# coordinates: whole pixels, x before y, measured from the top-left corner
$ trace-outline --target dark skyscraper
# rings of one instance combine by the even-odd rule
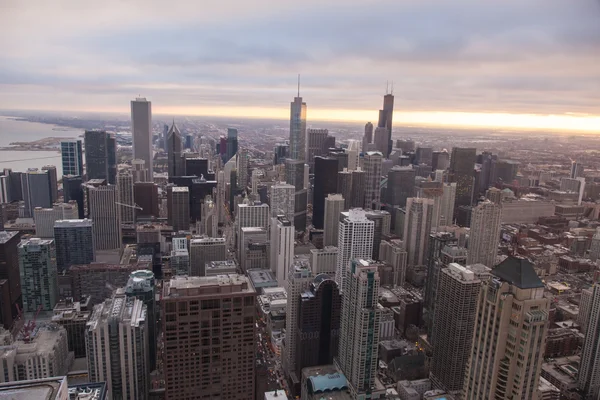
[[[238,150],[238,133],[237,129],[233,128],[228,128],[226,143],[226,158],[225,162],[229,161],[232,157],[236,155]]]
[[[151,182],[138,182],[134,184],[134,202],[143,210],[137,210],[136,214],[137,218],[159,217],[158,190],[158,186]]]
[[[116,143],[114,137],[110,134],[104,131],[85,131],[84,141],[85,145],[86,171],[88,179],[106,179],[108,183],[115,184],[116,176]]]
[[[18,247],[20,240],[20,236],[18,232],[12,232],[0,231],[0,300],[0,323],[5,329],[9,329],[18,315],[17,306],[22,307],[21,290],[21,283],[19,266]]]
[[[460,148],[456,147],[452,149],[452,153],[450,161],[450,179],[457,184],[456,192],[455,209],[456,209],[460,206],[471,206],[474,181],[474,169],[476,158],[476,148]]]
[[[82,140],[67,140],[61,142],[62,174],[65,175],[76,175],[83,176],[84,172],[83,167],[83,155]]]
[[[373,130],[374,130],[372,122],[368,122],[365,126],[365,128],[362,145],[362,151],[363,153],[369,151],[368,145],[373,142]]]
[[[52,203],[58,202],[58,179],[56,166],[52,165],[46,165],[42,167],[42,171],[46,171],[48,175],[50,186],[50,191]]]
[[[182,138],[179,130],[173,120],[173,123],[167,134],[168,160],[168,177],[179,176],[183,176],[184,174],[183,161],[181,156],[182,154]]]
[[[405,207],[408,197],[414,197],[415,189],[415,183],[416,171],[411,167],[404,167],[394,166],[388,173],[388,180],[386,194],[385,204],[391,210],[396,207]]]
[[[64,202],[67,203],[72,200],[77,201],[78,211],[78,218],[83,219],[85,214],[84,201],[84,194],[82,186],[82,177],[74,175],[64,175],[63,178],[63,192]]]
[[[433,171],[438,170],[445,170],[448,168],[449,164],[450,157],[448,152],[444,150],[445,151],[438,152],[440,151],[433,152],[432,157],[432,169]]]
[[[352,187],[351,191],[352,193],[351,208],[363,208],[365,199],[366,172],[362,170],[352,171]]]
[[[433,149],[429,147],[417,147],[417,148],[415,156],[415,163],[416,165],[425,164],[429,166],[432,166],[433,156]]]
[[[323,229],[325,200],[328,194],[337,193],[337,186],[338,160],[334,158],[315,157],[315,172],[314,185],[313,208],[313,226],[317,229]]]
[[[389,93],[384,96],[383,109],[379,111],[379,116],[378,127],[385,127],[388,132],[388,147],[387,154],[383,154],[387,158],[391,152],[393,146],[392,137],[392,126],[393,116],[394,102],[394,98],[393,94]]]

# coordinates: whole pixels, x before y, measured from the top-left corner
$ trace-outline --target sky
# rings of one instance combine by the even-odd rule
[[[308,104],[308,120],[376,121],[387,82],[392,82],[395,99],[395,124],[488,126],[592,131],[600,133],[600,0],[277,0],[100,0],[0,0],[0,109],[23,110],[89,111],[129,113],[129,101],[140,95],[152,101],[154,114],[289,118],[289,105],[297,91],[297,74],[301,74],[300,94]]]

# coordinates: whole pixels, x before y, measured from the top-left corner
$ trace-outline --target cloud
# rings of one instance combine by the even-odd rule
[[[141,93],[166,106],[223,106],[286,107],[294,93],[296,73],[302,72],[302,92],[310,107],[346,109],[378,109],[385,81],[394,80],[398,109],[420,111],[485,111],[527,113],[597,113],[600,73],[600,3],[596,0],[534,0],[524,1],[424,0],[342,0],[290,2],[225,0],[219,2],[111,0],[95,2],[5,0],[0,11],[0,25],[5,32],[0,38],[0,108],[42,107],[46,104],[63,107],[127,107],[128,98]],[[66,103],[57,105],[47,93],[61,93]]]

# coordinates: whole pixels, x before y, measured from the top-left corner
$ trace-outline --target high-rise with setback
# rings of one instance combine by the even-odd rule
[[[392,138],[392,125],[393,119],[394,101],[394,97],[392,93],[387,93],[384,97],[383,109],[379,111],[378,127],[385,127],[388,133],[388,146],[387,150],[384,154],[387,159],[392,150],[393,145]]]
[[[272,219],[271,225],[270,244],[271,259],[270,262],[271,270],[275,273],[279,286],[286,287],[288,275],[289,275],[294,256],[294,227],[290,221],[284,216],[279,216]]]
[[[367,218],[364,210],[360,209],[352,209],[347,212],[342,212],[339,219],[338,252],[336,271],[336,278],[341,292],[345,291],[344,283],[349,273],[350,261],[356,258],[367,259],[371,259],[373,250],[374,222]]]
[[[295,186],[295,212],[294,225],[297,231],[304,231],[306,227],[307,189],[304,184],[304,166],[306,162],[306,104],[299,95],[294,99],[290,106],[290,120],[289,157],[286,161],[286,182]]]
[[[316,171],[315,166],[315,162],[314,158],[317,156],[323,156],[327,154],[327,149],[325,148],[325,144],[327,139],[328,133],[328,129],[313,129],[309,128],[307,131],[307,162],[309,165],[311,171]]]
[[[365,188],[364,209],[370,209],[379,210],[381,205],[380,197],[381,193],[381,187],[380,189],[381,181],[383,154],[379,152],[368,152],[364,157],[364,170],[366,174],[365,181]]]
[[[141,159],[145,161],[146,168],[148,169],[148,179],[153,182],[153,169],[152,130],[152,120],[151,103],[144,98],[137,98],[131,102],[131,125],[133,148],[133,159]]]

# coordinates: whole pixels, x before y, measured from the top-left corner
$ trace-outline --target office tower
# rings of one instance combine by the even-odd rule
[[[394,286],[403,286],[405,282],[407,265],[407,254],[404,248],[402,241],[398,240],[391,240],[389,241],[381,241],[379,248],[379,260],[384,262],[392,266],[393,273],[393,277],[392,281]]]
[[[288,220],[293,221],[294,219],[294,210],[295,190],[295,186],[281,182],[280,182],[270,186],[270,197],[271,217],[275,217],[278,215],[284,215]]]
[[[586,332],[582,350],[578,381],[579,389],[583,391],[585,395],[584,399],[596,399],[600,391],[600,342],[598,339],[600,336],[600,314],[598,311],[600,307],[600,284],[596,283],[592,288],[587,291],[591,293],[589,297],[589,305],[586,310]]]
[[[53,240],[34,238],[22,240],[18,247],[20,276],[21,276],[21,286],[23,306],[23,312],[37,312],[39,308],[44,311],[52,311],[58,299],[57,269],[56,262],[56,254]]]
[[[381,179],[382,163],[383,157],[381,152],[368,152],[364,157],[364,169],[366,174],[365,181],[365,194],[364,209],[374,209],[376,210],[380,209]]]
[[[443,183],[438,181],[433,181],[421,177],[417,177],[415,183],[415,197],[432,199],[434,203],[432,214],[431,230],[440,227],[440,219],[442,207],[443,187]]]
[[[36,232],[36,236],[42,238],[54,238],[54,223],[59,220],[65,220],[78,219],[78,208],[76,203],[73,201],[67,204],[63,203],[55,203],[52,208],[39,208],[34,209],[34,217]]]
[[[42,167],[42,171],[46,171],[47,172],[50,184],[51,201],[53,203],[58,201],[58,179],[56,166],[52,165],[46,165]]]
[[[72,219],[68,220],[59,220],[54,223],[54,238],[56,249],[56,262],[58,272],[62,272],[72,265],[83,265],[92,263],[95,259],[95,251],[93,229],[93,221],[85,219],[81,220],[77,219]]]
[[[270,250],[271,251],[270,264],[271,269],[276,275],[279,286],[287,287],[287,280],[294,257],[294,227],[288,219],[284,216],[279,216],[271,219]]]
[[[249,173],[248,175],[249,165],[249,156],[247,148],[240,148],[237,154],[236,163],[236,167],[238,174],[237,187],[241,190],[246,190],[248,183]]]
[[[373,150],[386,155],[388,144],[388,133],[387,128],[383,127],[376,127],[374,133],[374,145],[375,149]]]
[[[489,188],[492,183],[491,179],[492,177],[492,166],[496,161],[497,157],[490,152],[485,151],[477,156],[477,163],[481,165],[480,172],[479,186],[476,188],[475,192],[483,193]]]
[[[152,182],[138,182],[134,184],[134,202],[139,208],[136,209],[136,219],[145,218],[157,218],[160,216],[158,190],[158,185]]]
[[[576,161],[572,161],[571,168],[570,178],[572,179],[576,179],[584,176],[584,166]]]
[[[341,292],[345,292],[344,282],[348,275],[350,261],[357,258],[371,259],[373,250],[374,222],[367,218],[364,210],[360,209],[352,209],[347,212],[341,212],[339,220],[338,247],[338,253],[336,271],[336,278]]]
[[[453,147],[450,162],[450,179],[457,184],[456,191],[455,210],[460,206],[470,206],[472,201],[472,197],[474,181],[473,175],[476,158],[476,148],[463,148]]]
[[[68,203],[71,201],[75,201],[77,204],[78,214],[78,218],[83,219],[85,211],[84,202],[84,196],[82,186],[82,180],[81,176],[63,175],[63,193],[64,203]]]
[[[434,151],[432,154],[432,170],[434,171],[441,170],[445,170],[449,167],[450,161],[450,157],[449,153],[445,150],[441,151]]]
[[[417,266],[424,265],[426,260],[426,252],[428,248],[428,243],[431,226],[434,202],[432,199],[416,198],[409,198],[407,200],[403,239],[404,239],[408,258],[407,260],[408,266]]]
[[[338,246],[338,238],[340,214],[345,208],[345,199],[339,194],[329,194],[325,200],[324,211],[324,223],[323,246]]]
[[[321,249],[310,249],[310,264],[311,270],[313,275],[316,276],[320,274],[325,274],[333,278],[335,277],[337,260],[338,248],[333,246],[326,246]]]
[[[0,293],[2,300],[0,303],[0,324],[6,329],[10,329],[18,315],[18,307],[21,307],[22,297],[21,279],[19,268],[19,256],[18,247],[20,239],[19,233],[15,231],[14,232],[0,231]]]
[[[378,127],[386,127],[388,134],[388,146],[387,150],[383,153],[387,159],[392,149],[392,127],[393,115],[394,101],[394,97],[392,93],[387,93],[384,97],[383,109],[379,111],[379,116]]]
[[[443,183],[443,192],[441,200],[439,220],[439,226],[448,226],[453,224],[453,216],[455,207],[455,203],[456,189],[457,185],[454,181],[453,183]]]
[[[151,103],[144,98],[137,98],[131,102],[131,126],[133,150],[133,159],[143,159],[148,170],[148,177],[149,181],[153,182],[153,166],[152,125],[152,120]]]
[[[343,294],[338,357],[336,359],[336,363],[348,380],[348,384],[352,398],[359,399],[366,398],[365,393],[374,393],[377,369],[378,348],[381,310],[378,306],[379,284],[379,277],[378,268],[368,261],[354,258],[350,262],[348,273],[344,280],[346,288]]]
[[[236,238],[237,248],[241,251],[240,245],[241,229],[248,227],[258,227],[266,229],[268,232],[270,217],[269,205],[263,203],[254,205],[246,204],[238,204],[237,206],[235,224]],[[238,254],[242,254],[239,251]]]
[[[63,140],[61,143],[62,175],[76,175],[83,176],[83,154],[82,141],[77,139]]]
[[[374,210],[367,210],[365,216],[370,220],[374,222],[373,232],[374,232],[373,238],[372,257],[370,257],[374,260],[379,260],[379,249],[382,237],[390,235],[391,219],[391,215],[388,211]]]
[[[300,306],[302,300],[301,295],[307,289],[314,278],[310,268],[306,261],[297,260],[293,265],[288,278],[288,285],[287,292],[288,294],[286,308],[286,332],[290,332],[285,341],[283,350],[282,361],[284,371],[289,380],[292,384],[292,387],[296,387],[300,381],[300,377],[296,373],[299,358],[298,353],[298,334],[291,334],[298,331],[298,321]]]
[[[131,161],[132,165],[132,172],[134,180],[134,183],[141,182],[148,182],[148,169],[146,168],[146,164],[144,160],[139,159],[135,159]]]
[[[206,235],[209,237],[218,237],[218,209],[212,199],[212,196],[207,196],[204,201],[202,205],[202,220],[197,222],[197,231],[201,234]]]
[[[135,224],[135,214],[136,208],[134,200],[134,178],[130,172],[126,171],[120,171],[116,178],[117,201],[119,208],[119,215],[121,224]]]
[[[271,252],[272,250],[276,252],[280,244],[287,247],[279,250],[283,252],[282,258],[288,259],[290,254],[293,254],[293,249],[289,249],[289,241],[281,238],[273,239],[269,240],[269,230],[262,227],[248,227],[242,228],[239,241],[239,248],[238,259],[240,267],[244,272],[253,267],[259,267],[269,268],[274,256]],[[281,235],[289,233],[290,225],[285,232],[279,232]],[[277,265],[273,265],[273,270],[276,270]],[[274,227],[271,227],[271,233],[273,233]],[[262,258],[266,256],[266,261]],[[282,239],[282,243],[278,242]],[[275,260],[272,262],[275,264]]]
[[[592,238],[592,239],[589,251],[589,256],[590,260],[594,261],[594,262],[600,258],[600,228],[596,228],[596,231]]]
[[[498,244],[500,239],[501,220],[502,210],[501,206],[487,200],[473,208],[472,212],[470,228],[468,252],[468,264],[481,263],[491,268],[495,265]]]
[[[351,204],[349,208],[360,208],[364,207],[365,202],[366,184],[367,175],[365,171],[360,169],[352,172],[352,180],[351,178],[352,185],[352,189]]]
[[[560,185],[560,190],[562,191],[573,192],[578,193],[578,200],[577,205],[581,205],[582,200],[585,188],[585,178],[580,177],[575,179],[567,178],[561,178]]]
[[[308,194],[304,184],[304,168],[305,164],[303,160],[286,159],[285,164],[286,183],[295,186],[295,196],[294,205],[295,209],[294,218],[294,224],[297,231],[304,231],[306,228],[307,200]]]
[[[200,394],[209,398],[219,398],[225,400],[255,400],[255,373],[256,353],[255,334],[256,292],[248,278],[242,275],[231,274],[227,275],[206,277],[176,277],[164,283],[161,303],[163,319],[163,338],[165,348],[170,350],[163,353],[163,366],[165,385],[165,400],[194,399]],[[198,321],[190,324],[186,334],[181,334],[180,327],[184,321]],[[199,304],[209,307],[210,314],[203,308]],[[190,351],[191,347],[198,350]]]
[[[182,156],[182,138],[181,134],[174,121],[173,122],[167,134],[168,152],[168,177],[181,176],[185,176],[184,167]]]
[[[24,176],[25,180],[23,187],[23,197],[25,202],[25,206],[29,216],[33,216],[34,209],[37,207],[48,208],[52,208],[52,187],[49,173],[46,171],[40,171],[35,168],[28,170]]]
[[[418,146],[416,150],[415,157],[415,165],[419,165],[424,164],[431,167],[433,163],[433,149],[429,147],[424,147]]]
[[[283,164],[285,159],[287,158],[288,154],[289,145],[285,144],[276,144],[274,148],[274,160],[273,165]]]
[[[187,248],[183,249],[172,249],[169,260],[169,264],[173,276],[178,275],[190,275],[190,261],[189,252]]]
[[[114,184],[116,176],[116,144],[114,136],[104,131],[85,131],[84,140],[86,171],[87,179],[105,179],[109,183]]]
[[[132,273],[124,289],[125,295],[129,298],[135,298],[139,300],[145,305],[147,310],[146,319],[146,324],[148,328],[149,366],[149,371],[153,371],[156,367],[157,355],[157,315],[158,311],[156,305],[156,283],[154,274],[148,270],[139,270]]]
[[[353,190],[352,185],[352,176],[353,172],[346,169],[342,170],[344,171],[339,171],[337,177],[337,185],[338,191],[345,200],[343,208],[345,210],[351,209],[352,205]]]
[[[91,315],[91,310],[88,309],[89,300],[87,298],[80,301],[75,301],[71,298],[58,301],[55,306],[51,320],[52,322],[61,326],[66,330],[68,346],[68,351],[73,352],[75,358],[86,358],[85,334],[87,323]]]
[[[225,238],[202,238],[198,239],[190,239],[190,276],[204,276],[205,268],[205,264],[211,261],[222,261],[227,259],[227,255],[226,242]]]
[[[358,140],[350,139],[348,142],[348,148],[344,150],[348,156],[348,170],[355,170],[359,167],[360,161],[360,143]]]
[[[115,185],[106,186],[90,187],[88,193],[90,208],[90,218],[93,222],[94,226],[94,242],[96,250],[120,249],[121,245],[121,230],[119,218],[118,206],[116,203],[117,198]]]
[[[464,382],[463,399],[534,399],[540,375],[548,326],[548,314],[550,299],[544,297],[544,285],[537,275],[532,264],[527,260],[510,256],[491,271],[492,277],[482,286],[478,301],[472,345]]]
[[[238,150],[238,130],[234,128],[228,128],[227,136],[226,141],[226,146],[225,150],[226,158],[224,162],[231,160],[231,158],[237,154]]]
[[[11,201],[20,201],[24,200],[23,195],[22,182],[26,173],[20,172],[14,172],[9,169],[4,169],[4,174],[10,176],[10,188],[9,192],[10,192]]]
[[[314,158],[315,164],[314,184],[313,207],[313,217],[312,222],[315,229],[323,229],[324,219],[325,198],[329,195],[337,192],[337,176],[338,172],[337,167],[338,160],[331,158],[327,158],[318,156]]]
[[[465,378],[465,372],[471,348],[473,337],[473,331],[477,314],[477,303],[482,282],[488,280],[490,268],[480,265],[474,265],[465,267],[452,262],[448,267],[441,270],[438,295],[436,300],[434,333],[433,356],[430,378],[434,387],[456,395],[462,390]]]
[[[0,178],[0,204],[10,203],[12,201],[11,192],[10,175],[1,175]]]
[[[364,134],[362,144],[362,152],[365,153],[370,150],[368,145],[373,142],[373,124],[369,121],[365,126]]]
[[[410,166],[406,166],[402,167],[398,166],[394,166],[388,173],[388,179],[385,204],[391,209],[398,207],[406,207],[406,202],[409,197],[414,197],[415,193],[415,185],[416,171]]]
[[[493,184],[500,181],[506,183],[511,184],[517,176],[519,166],[519,162],[511,160],[493,160],[491,165],[490,178],[491,184]]]
[[[299,92],[298,95],[290,105],[290,117],[289,158],[295,160],[306,162],[306,110],[307,112],[306,104],[299,95]]]
[[[149,365],[148,310],[142,301],[132,297],[128,298],[120,288],[112,297],[95,306],[91,317],[86,326],[86,338],[88,373],[90,382],[106,382],[108,392],[112,399],[123,399],[142,400],[148,398],[149,382]]]
[[[167,192],[168,223],[173,227],[173,232],[184,231],[189,231],[190,227],[189,198],[189,189],[186,187],[176,187],[168,187]]]
[[[307,139],[308,143],[307,150],[307,162],[309,165],[311,171],[315,171],[315,163],[314,158],[318,156],[325,156],[329,150],[325,146],[326,140],[328,136],[328,129],[316,129],[308,128],[307,131]]]
[[[345,149],[339,148],[331,148],[333,149],[329,149],[327,156],[328,157],[336,159],[338,161],[337,166],[337,170],[339,171],[343,171],[344,169],[348,169],[349,155],[349,154]]]

